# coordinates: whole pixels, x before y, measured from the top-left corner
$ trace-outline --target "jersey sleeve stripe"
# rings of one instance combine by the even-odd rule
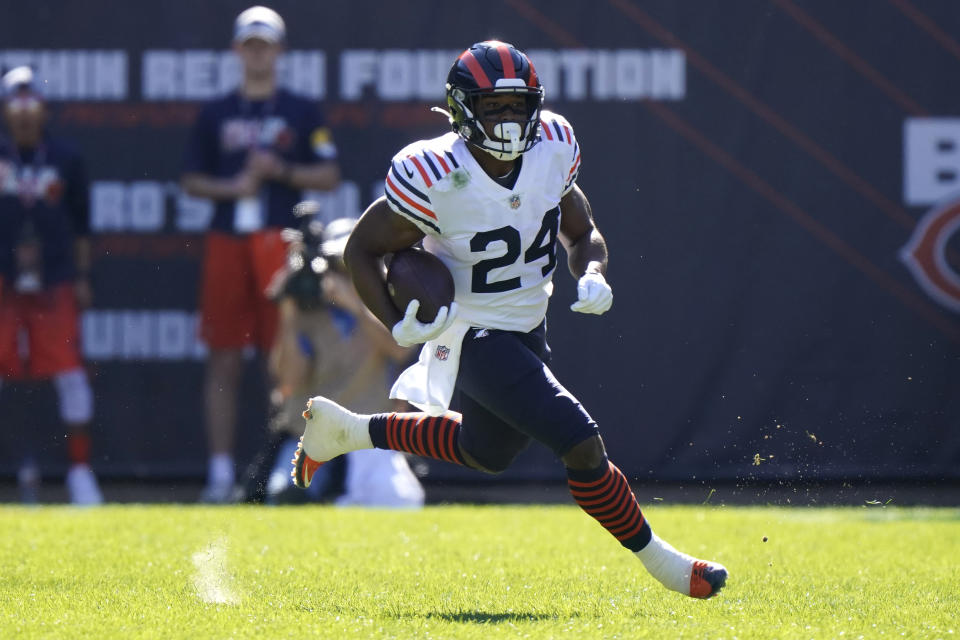
[[[579,155],[578,153],[571,168],[568,174],[568,176],[572,174],[579,168],[581,159],[580,153]]]
[[[396,211],[402,215],[406,216],[425,225],[439,233],[441,232],[438,226],[429,220],[417,215],[404,206],[392,196],[390,192],[386,190],[385,194],[388,200]]]
[[[548,140],[553,140],[553,136],[550,132],[550,128],[549,123],[542,123],[543,125],[541,128]]]
[[[388,175],[386,180],[387,192],[392,193],[414,208],[420,211],[429,217],[435,220],[437,219],[435,214],[431,210],[416,202],[396,187],[389,174]]]
[[[559,124],[555,121],[552,124],[556,133],[558,141],[559,140],[564,140],[564,136]]]
[[[420,173],[427,187],[432,187],[432,183],[427,173],[418,159],[414,156],[408,156],[416,167]]]
[[[429,153],[425,152],[422,156],[432,171],[436,179],[439,180],[443,177],[430,157]]]
[[[572,145],[573,143],[572,135],[570,129],[565,125],[563,125],[563,128],[566,134],[567,143]]]
[[[446,151],[445,154],[448,157],[452,164],[454,168],[459,168],[459,164],[456,160],[454,156],[450,151]]]
[[[429,205],[431,202],[428,196],[416,188],[401,176],[401,172],[397,171],[396,165],[393,164],[389,173],[394,179],[408,191]]]
[[[445,174],[449,174],[451,170],[442,156],[434,152],[432,152],[435,157],[442,167]]]

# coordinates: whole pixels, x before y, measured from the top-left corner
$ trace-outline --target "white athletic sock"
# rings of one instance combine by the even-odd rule
[[[225,453],[218,453],[210,456],[208,468],[208,484],[213,485],[233,485],[235,478],[234,462],[231,454]]]
[[[677,550],[668,543],[653,534],[649,543],[642,550],[634,552],[651,575],[668,588],[686,595],[690,595],[690,580],[694,562],[694,558]]]

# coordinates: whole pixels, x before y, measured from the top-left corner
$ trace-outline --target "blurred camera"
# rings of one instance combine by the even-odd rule
[[[338,218],[325,225],[318,218],[319,206],[316,202],[304,201],[295,206],[293,212],[299,221],[298,229],[284,229],[283,237],[289,246],[285,281],[279,291],[280,295],[290,296],[302,311],[318,310],[326,305],[322,285],[323,278],[331,271],[344,273],[343,252],[347,239],[357,220],[353,218]]]

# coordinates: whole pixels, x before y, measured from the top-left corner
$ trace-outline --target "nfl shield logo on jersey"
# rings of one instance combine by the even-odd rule
[[[510,206],[513,210],[519,208],[521,203],[519,194],[513,194],[510,198]]]
[[[435,356],[438,360],[442,361],[446,361],[450,353],[450,349],[446,346],[438,345],[436,349]]]

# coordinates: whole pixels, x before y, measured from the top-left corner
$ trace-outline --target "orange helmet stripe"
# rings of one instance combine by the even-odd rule
[[[459,58],[464,62],[480,88],[492,88],[492,84],[476,58],[468,49]]]
[[[512,57],[506,45],[502,43],[498,43],[495,47],[499,55],[503,68],[504,78],[516,78]]]

